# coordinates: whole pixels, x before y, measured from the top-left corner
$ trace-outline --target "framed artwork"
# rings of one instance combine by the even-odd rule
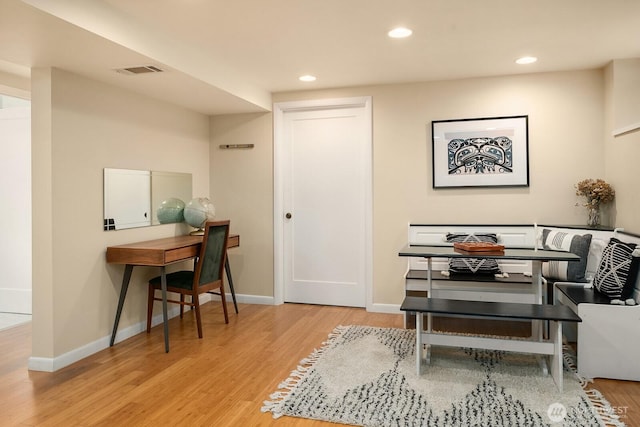
[[[472,187],[490,187],[529,186],[528,143],[528,116],[503,117],[432,121],[432,154],[433,188]]]

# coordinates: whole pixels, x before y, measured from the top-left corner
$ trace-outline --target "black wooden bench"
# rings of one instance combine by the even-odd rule
[[[477,292],[479,300],[531,302],[526,300],[528,295],[530,299],[534,298],[531,275],[526,275],[522,273],[508,273],[505,277],[497,276],[493,274],[469,274],[459,273],[445,274],[441,271],[437,270],[432,272],[433,288],[433,295],[425,295],[429,297],[455,299],[469,297],[469,292]],[[407,271],[405,278],[405,296],[421,296],[427,292],[429,270],[412,270]],[[414,322],[413,315],[407,312],[405,316],[405,327],[413,326]]]
[[[559,390],[562,391],[562,322],[581,322],[581,318],[567,306],[559,305],[513,303],[474,301],[417,297],[405,297],[400,309],[405,312],[435,314],[446,316],[457,316],[483,318],[542,321],[549,321],[549,340],[543,340],[541,332],[530,340],[513,339],[508,337],[493,337],[461,335],[433,332],[429,323],[426,331],[423,331],[422,315],[416,315],[416,368],[419,376],[423,360],[422,349],[424,344],[428,346],[432,345],[477,348],[519,352],[545,355],[549,355],[551,359],[550,367],[552,376]]]
[[[591,304],[603,304],[610,305],[612,300],[608,297],[596,291],[594,287],[587,288],[583,286],[569,285],[564,285],[561,284],[554,286],[563,294],[575,305],[586,303]]]

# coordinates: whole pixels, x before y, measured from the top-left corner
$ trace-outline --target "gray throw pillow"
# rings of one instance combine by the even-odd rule
[[[580,261],[551,261],[543,263],[542,269],[542,273],[545,278],[553,281],[586,282],[585,273],[592,236],[591,234],[579,235],[556,230],[542,229],[542,241],[543,249],[548,250],[568,252],[574,253],[580,257]]]

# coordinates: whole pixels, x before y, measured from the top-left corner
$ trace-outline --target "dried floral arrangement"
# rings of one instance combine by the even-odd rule
[[[601,179],[586,179],[579,182],[575,185],[576,191],[576,195],[585,197],[587,201],[583,204],[586,208],[597,209],[602,204],[608,203],[614,200],[615,195],[615,191],[611,185]]]

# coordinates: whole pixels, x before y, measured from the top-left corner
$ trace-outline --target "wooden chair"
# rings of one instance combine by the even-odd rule
[[[180,304],[180,316],[182,319],[185,305],[191,306],[195,311],[199,338],[203,338],[199,298],[199,294],[217,290],[222,302],[225,320],[228,324],[228,316],[223,281],[230,221],[214,221],[206,223],[200,254],[196,262],[195,271],[179,271],[167,274],[167,292],[180,293],[180,300],[166,300],[171,303]],[[155,296],[155,290],[161,290],[161,276],[152,278],[149,282],[148,291],[147,333],[150,332],[154,301],[162,301],[162,298]],[[185,295],[191,296],[190,302],[185,301]]]

